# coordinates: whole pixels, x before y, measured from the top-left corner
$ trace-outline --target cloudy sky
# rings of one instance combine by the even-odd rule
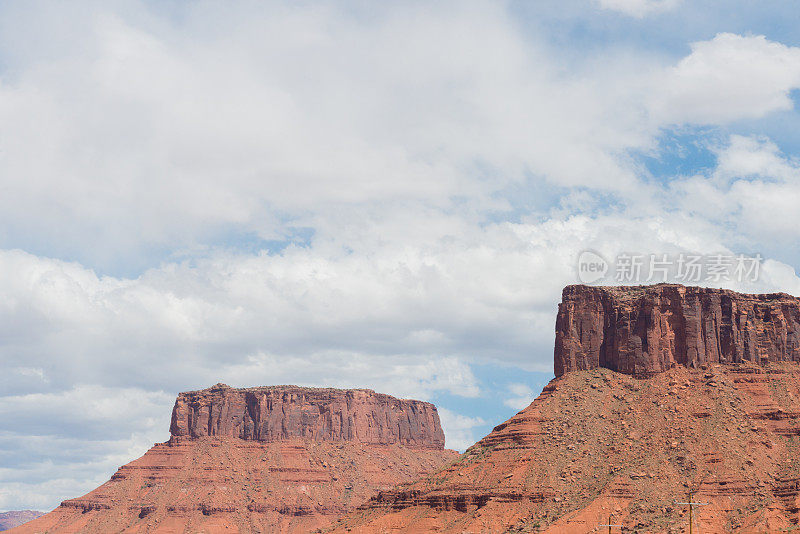
[[[758,279],[708,283],[745,290],[800,293],[800,208],[800,21],[794,1],[642,0],[375,2],[125,1],[72,3],[25,1],[0,2],[0,510],[48,509],[105,481],[117,468],[167,438],[171,405],[177,392],[225,382],[236,387],[285,383],[369,388],[400,396],[431,400],[439,405],[450,447],[462,449],[529,402],[551,377],[555,313],[563,285],[578,282],[577,257],[588,249],[609,260],[627,254],[762,255]]]

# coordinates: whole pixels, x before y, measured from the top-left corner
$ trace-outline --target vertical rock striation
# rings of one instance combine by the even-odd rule
[[[768,362],[800,361],[800,299],[783,293],[755,295],[743,294],[727,290],[667,284],[650,286],[597,287],[581,285],[568,286],[564,289],[556,323],[556,338],[554,356],[555,375],[560,376],[569,371],[602,368],[639,376],[648,376],[681,365],[694,368],[701,364],[750,362],[760,364]]]
[[[364,389],[351,390],[306,388],[294,386],[274,386],[238,389],[219,384],[212,388],[179,394],[174,406],[170,431],[173,442],[185,438],[196,438],[208,436],[226,437],[269,442],[298,438],[319,442],[350,442],[385,445],[396,444],[423,448],[444,449],[444,435],[435,406],[426,402],[396,398]]]
[[[341,520],[332,533],[351,534],[439,532],[457,534],[487,532],[539,532],[547,534],[579,534],[596,531],[609,515],[627,531],[662,533],[686,532],[687,517],[674,501],[690,487],[707,506],[695,511],[696,525],[704,532],[776,532],[792,530],[800,523],[800,325],[800,300],[785,294],[745,295],[729,291],[665,284],[646,287],[602,287],[570,286],[564,289],[556,325],[555,378],[545,387],[539,397],[432,476],[382,492]]]

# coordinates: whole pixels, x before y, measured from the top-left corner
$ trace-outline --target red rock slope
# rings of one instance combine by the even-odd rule
[[[800,503],[800,365],[785,361],[793,344],[786,342],[787,352],[773,352],[775,362],[697,363],[697,369],[681,365],[641,378],[603,368],[567,372],[552,381],[530,406],[496,428],[451,465],[416,482],[383,492],[343,520],[334,532],[430,532],[457,533],[511,532],[586,533],[607,522],[610,515],[629,532],[675,533],[688,531],[687,510],[673,501],[686,501],[688,491],[696,491],[695,500],[710,503],[696,510],[695,532],[774,532],[798,526]],[[588,311],[577,305],[569,309],[573,316],[588,317],[595,313],[597,301],[587,300]],[[676,337],[691,338],[683,328],[670,330]],[[628,323],[616,314],[611,322],[627,328]],[[617,340],[614,329],[606,329],[605,335]],[[643,289],[631,288],[630,301]],[[579,334],[588,335],[592,330],[577,328]],[[639,310],[657,307],[643,302]]]
[[[55,511],[10,532],[16,533],[127,532],[195,533],[200,532],[306,532],[323,527],[383,489],[434,471],[458,455],[443,448],[444,438],[435,406],[428,403],[398,399],[368,390],[313,389],[290,386],[236,389],[220,384],[210,389],[180,394],[173,410],[170,441],[153,446],[144,456],[120,468],[108,482],[83,497],[64,501]]]

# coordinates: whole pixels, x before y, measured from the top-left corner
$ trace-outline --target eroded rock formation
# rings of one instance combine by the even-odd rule
[[[323,528],[376,493],[432,472],[458,455],[444,448],[444,437],[435,406],[428,403],[399,399],[367,390],[314,389],[289,386],[236,389],[220,384],[212,388],[180,394],[173,410],[170,441],[155,445],[142,457],[122,467],[106,483],[83,497],[65,501],[54,511],[16,529],[12,533],[180,532],[303,533]]]
[[[798,299],[785,294],[743,295],[728,291],[668,285],[645,287],[567,287],[558,313],[555,355],[556,376],[532,404],[497,427],[452,464],[429,477],[383,492],[341,520],[334,532],[355,534],[437,532],[458,534],[492,532],[537,532],[549,534],[579,534],[596,531],[611,518],[626,531],[671,534],[689,531],[686,509],[675,504],[686,500],[690,491],[706,506],[695,510],[694,525],[700,532],[776,532],[796,529],[800,521],[800,372]]]
[[[352,390],[305,388],[293,386],[274,386],[243,389],[237,389],[220,384],[206,390],[180,393],[172,413],[171,433],[173,441],[184,437],[196,438],[208,436],[227,437],[259,441],[282,441],[292,438],[303,438],[318,442],[334,442],[345,441],[369,444],[398,444],[426,448],[443,449],[444,436],[435,407],[429,403],[413,400],[403,400],[369,390]]]
[[[573,370],[605,368],[628,374],[645,376],[664,371],[678,365],[694,368],[702,364],[749,362],[759,364],[770,362],[800,361],[800,299],[783,293],[758,295],[748,295],[725,290],[667,284],[652,286],[595,287],[582,285],[568,286],[564,289],[556,323],[556,335],[554,365],[556,377]]]
[[[552,381],[531,405],[494,429],[454,463],[427,478],[380,493],[360,509],[347,515],[333,532],[339,534],[407,533],[430,532],[469,534],[492,532],[536,532],[548,534],[581,534],[600,531],[596,526],[608,523],[609,516],[627,532],[674,534],[689,531],[686,510],[673,502],[686,501],[689,490],[696,492],[695,501],[710,503],[694,511],[695,532],[733,533],[780,532],[798,528],[800,516],[800,365],[789,363],[759,365],[750,363],[736,365],[712,364],[696,370],[682,366],[642,379],[605,369],[570,372]]]

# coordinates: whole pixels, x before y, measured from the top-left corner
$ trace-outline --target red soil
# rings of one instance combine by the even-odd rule
[[[694,500],[710,503],[695,511],[695,532],[772,532],[797,526],[800,506],[800,366],[786,363],[765,366],[716,365],[695,371],[681,366],[644,380],[604,369],[572,372],[552,381],[531,405],[495,429],[450,466],[419,481],[382,493],[343,520],[333,531],[360,533],[444,532],[459,533],[510,532],[586,533],[605,523],[623,524],[627,532],[688,533],[687,508],[674,503],[686,501],[688,492],[695,491]]]

